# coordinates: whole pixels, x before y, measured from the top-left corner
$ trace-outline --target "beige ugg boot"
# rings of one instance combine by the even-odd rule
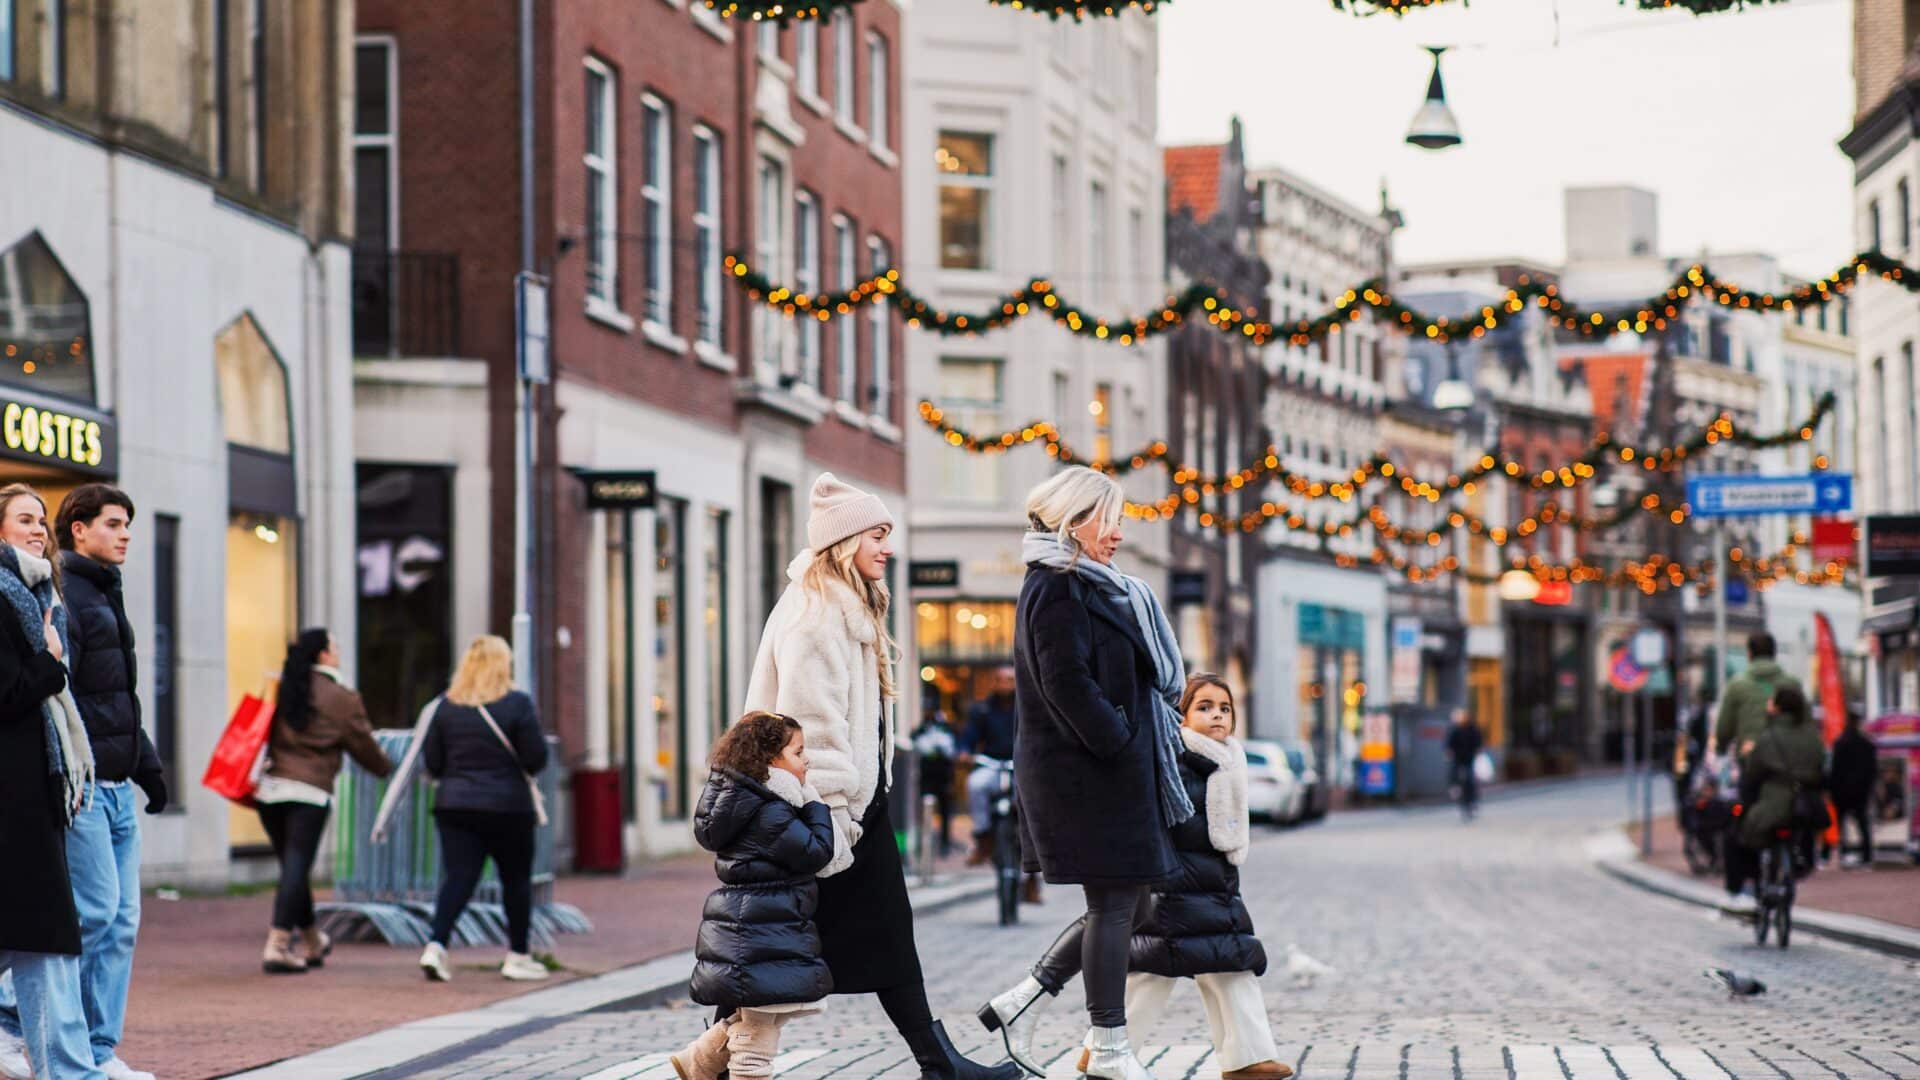
[[[735,1019],[731,1016],[714,1024],[685,1048],[670,1056],[670,1062],[681,1080],[715,1080],[721,1072],[728,1069],[730,1056],[728,1048],[729,1029]]]
[[[282,974],[305,973],[307,969],[306,961],[291,949],[292,937],[290,930],[271,929],[262,956],[262,968],[268,974]]]
[[[779,1030],[792,1014],[763,1012],[751,1009],[742,1009],[736,1015],[728,1033],[727,1047],[730,1057],[728,1068],[731,1077],[762,1078],[773,1076],[773,1063],[778,1054]]]
[[[331,937],[316,927],[306,927],[299,932],[303,946],[306,965],[309,969],[317,969],[323,967],[326,959],[330,954],[333,944]]]

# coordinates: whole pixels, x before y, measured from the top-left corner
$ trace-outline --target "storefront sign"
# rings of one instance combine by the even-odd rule
[[[1422,624],[1418,618],[1396,617],[1391,621],[1390,682],[1391,699],[1394,704],[1412,704],[1419,700],[1422,670],[1421,658]]]
[[[1816,519],[1813,523],[1811,542],[1812,557],[1818,562],[1850,560],[1856,557],[1858,532],[1855,524],[1852,520]]]
[[[960,579],[960,570],[958,562],[953,560],[943,561],[913,561],[909,563],[909,577],[910,585],[915,588],[947,588],[958,587]]]
[[[1573,585],[1566,581],[1550,580],[1540,582],[1538,590],[1532,599],[1533,603],[1546,606],[1566,606],[1571,603],[1573,596]]]
[[[1648,670],[1637,664],[1624,645],[1614,649],[1610,656],[1608,671],[1609,684],[1616,690],[1625,693],[1631,693],[1639,690],[1646,686],[1649,676]]]
[[[1870,515],[1865,519],[1866,549],[1865,575],[1869,577],[1894,576],[1920,576],[1920,515]]]
[[[656,472],[649,470],[620,472],[581,472],[580,476],[587,486],[587,505],[589,509],[653,509],[656,504]]]
[[[1206,573],[1202,571],[1175,570],[1171,573],[1170,592],[1170,605],[1206,603],[1207,598],[1207,586]]]
[[[58,466],[101,475],[112,475],[117,465],[113,421],[104,415],[67,407],[51,408],[9,396],[0,399],[0,453],[7,457]]]
[[[1360,613],[1316,604],[1302,603],[1298,610],[1298,635],[1301,643],[1359,650],[1365,648],[1365,629],[1364,618]]]

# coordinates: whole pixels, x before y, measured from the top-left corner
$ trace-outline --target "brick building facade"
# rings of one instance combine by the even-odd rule
[[[877,308],[825,325],[794,323],[747,300],[725,273],[728,254],[804,291],[838,290],[901,260],[898,60],[903,13],[895,2],[863,3],[835,21],[779,27],[724,20],[695,0],[537,4],[534,28],[534,271],[549,277],[551,382],[535,388],[534,579],[538,697],[570,770],[619,787],[624,851],[643,855],[682,848],[710,740],[737,713],[761,626],[804,539],[807,487],[822,469],[878,492],[905,522],[899,323]],[[514,608],[517,423],[514,279],[521,268],[518,37],[515,6],[369,0],[360,5],[358,307],[388,318],[388,335],[361,334],[356,368],[364,551],[386,534],[439,549],[449,586],[438,605],[362,595],[362,615],[421,658],[394,681],[401,697],[424,695],[471,633],[505,631]],[[628,506],[589,506],[589,487],[604,479],[647,481],[621,487]],[[424,494],[398,503],[391,518],[366,512],[399,489]]]

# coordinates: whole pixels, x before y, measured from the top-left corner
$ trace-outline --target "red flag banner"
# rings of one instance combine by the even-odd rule
[[[1817,685],[1823,712],[1822,737],[1830,746],[1843,729],[1846,715],[1846,705],[1841,666],[1835,637],[1830,621],[1823,613],[1816,612],[1814,616],[1816,639]]]

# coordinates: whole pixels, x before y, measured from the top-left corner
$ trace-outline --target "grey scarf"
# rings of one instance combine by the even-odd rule
[[[89,738],[69,688],[63,687],[57,694],[41,702],[47,758],[48,775],[54,777],[61,796],[60,820],[63,827],[70,825],[75,813],[90,798],[94,777],[94,765]],[[53,584],[50,563],[6,543],[0,543],[0,589],[34,652],[44,637],[45,612],[51,608],[53,625],[61,640],[63,656],[70,650],[66,611]]]
[[[1176,640],[1158,599],[1145,582],[1092,559],[1081,557],[1051,533],[1027,532],[1022,543],[1022,562],[1042,565],[1057,571],[1074,573],[1102,593],[1127,605],[1148,647],[1157,678],[1153,692],[1156,760],[1160,807],[1165,824],[1170,828],[1188,820],[1195,812],[1178,772],[1178,757],[1184,746],[1180,733],[1181,719],[1176,706],[1185,688],[1186,674]]]

